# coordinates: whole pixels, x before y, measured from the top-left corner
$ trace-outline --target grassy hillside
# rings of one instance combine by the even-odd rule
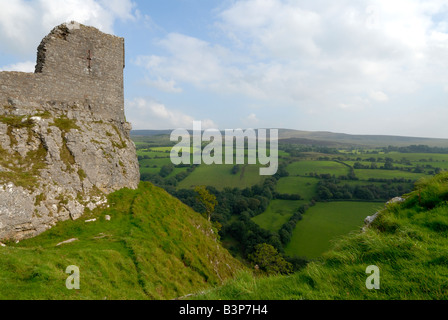
[[[416,190],[407,195],[405,202],[391,204],[381,211],[378,217],[365,233],[358,231],[342,238],[319,260],[312,263],[298,273],[290,276],[275,276],[267,278],[254,278],[249,272],[242,272],[235,280],[231,280],[227,284],[196,297],[200,299],[263,299],[267,300],[282,299],[391,299],[395,300],[414,299],[421,300],[448,299],[448,171],[434,177],[421,180],[416,185]],[[367,290],[366,285],[367,276],[366,267],[376,265],[380,271],[380,290]]]
[[[123,189],[109,196],[110,208],[93,212],[76,221],[66,221],[37,237],[17,244],[7,243],[7,247],[0,247],[0,299],[172,299],[200,290],[219,285],[242,267],[217,241],[209,223],[201,216],[161,189],[142,182],[138,190]],[[80,268],[80,290],[68,290],[64,284],[68,276],[65,271],[70,264]],[[57,246],[56,244],[75,237],[77,241]],[[93,223],[84,221],[97,218]],[[105,219],[106,215],[111,217],[110,222]]]

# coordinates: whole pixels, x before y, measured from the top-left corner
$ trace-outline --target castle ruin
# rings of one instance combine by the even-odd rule
[[[136,188],[139,182],[139,168],[134,145],[129,136],[131,125],[125,121],[124,106],[123,71],[125,58],[124,39],[104,33],[95,28],[72,22],[62,24],[53,29],[42,41],[38,48],[35,73],[11,72],[0,72],[0,239],[21,239],[34,236],[46,230],[59,221],[69,219],[78,219],[84,212],[106,204],[106,194],[125,187]]]

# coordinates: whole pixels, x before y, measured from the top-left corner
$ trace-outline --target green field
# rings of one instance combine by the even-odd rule
[[[289,220],[295,211],[303,204],[307,203],[307,201],[298,200],[300,201],[283,200],[271,200],[270,204],[265,212],[251,219],[257,224],[264,229],[276,232]]]
[[[421,165],[422,166],[426,166],[428,165],[433,167],[434,168],[439,168],[447,170],[448,168],[448,161],[431,161],[433,162],[428,161],[426,162],[418,162],[417,164]]]
[[[370,166],[372,162],[366,161],[365,160],[363,161],[343,161],[344,163],[349,165],[353,167],[354,166],[356,162],[359,162],[361,165],[366,166],[366,165]],[[393,163],[394,168],[395,167],[404,168],[413,168],[413,165],[407,165],[399,163]],[[384,163],[378,162],[374,162],[372,163],[376,164],[377,168],[382,168],[380,167],[384,166]]]
[[[291,176],[305,176],[311,173],[322,174],[333,174],[336,176],[343,175],[347,175],[349,172],[349,168],[337,162],[331,161],[300,161],[290,164],[287,168],[287,170]]]
[[[364,219],[368,216],[373,214],[382,207],[382,203],[362,202],[330,202],[328,203],[319,203],[315,206],[309,209],[303,216],[303,220],[298,223],[292,237],[291,242],[285,247],[285,254],[292,256],[303,256],[312,259],[317,258],[331,247],[331,242],[341,236],[349,234],[352,231],[359,231],[359,229],[364,223]]]
[[[162,167],[162,166],[166,165],[171,164],[171,162],[170,158],[159,158],[157,159],[144,159],[140,161],[139,160],[140,168],[140,173],[142,174],[147,173],[151,174],[155,174],[159,173]]]
[[[167,165],[172,163],[170,159],[171,158],[159,158],[155,159],[145,159],[140,161],[140,163],[141,167],[150,166],[150,167],[154,166],[161,167],[164,165]]]
[[[417,180],[422,177],[427,176],[426,174],[422,173],[415,173],[404,171],[397,170],[369,169],[355,169],[355,173],[356,177],[362,180],[367,180],[371,178],[380,179],[388,179],[401,178],[413,180]]]
[[[209,299],[214,301],[235,299],[242,300],[321,300],[347,300],[358,301],[362,300],[417,301],[446,301],[448,297],[447,285],[448,281],[448,270],[447,255],[448,207],[446,201],[448,189],[448,172],[419,184],[419,190],[411,193],[404,203],[393,204],[384,209],[372,225],[364,232],[353,232],[339,240],[317,261],[312,262],[294,275],[262,277],[253,277],[251,273],[241,273],[237,278],[223,286],[193,297],[197,300]],[[365,269],[373,264],[380,269],[380,290],[369,290],[366,286],[369,274]]]
[[[386,157],[392,158],[394,160],[400,160],[404,158],[414,162],[421,160],[428,159],[426,160],[433,161],[448,161],[448,154],[426,153],[400,153],[396,152],[392,153],[393,152],[383,155],[384,159]]]
[[[277,192],[285,194],[299,194],[303,199],[307,200],[311,200],[315,196],[317,183],[320,181],[314,178],[308,177],[284,177],[279,180],[277,186]]]
[[[226,187],[232,188],[237,187],[241,189],[252,186],[263,181],[266,177],[260,176],[259,171],[260,166],[256,165],[246,165],[241,167],[240,171],[236,174],[231,174],[231,171],[234,165],[222,165],[202,165],[197,168],[185,179],[178,184],[178,189],[188,189],[203,185],[212,186],[220,190],[224,189]]]
[[[390,158],[395,161],[400,160],[404,158],[413,162],[417,162],[421,160],[436,161],[448,161],[448,154],[428,153],[407,153],[389,152],[391,153],[371,154],[364,153],[360,154],[347,154],[348,157],[356,159],[357,158],[365,159],[372,158],[383,158],[381,159]]]

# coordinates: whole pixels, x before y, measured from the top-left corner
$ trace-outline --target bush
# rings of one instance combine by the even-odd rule
[[[268,244],[264,243],[265,244],[260,244],[255,247],[255,251],[253,254],[249,254],[248,258],[262,270],[269,274],[288,274],[292,273],[293,269],[292,264],[285,260],[278,252],[274,247]]]

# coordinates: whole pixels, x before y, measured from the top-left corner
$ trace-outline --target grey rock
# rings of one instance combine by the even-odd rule
[[[68,244],[79,240],[77,238],[73,238],[59,243],[55,246],[59,246],[64,244]]]
[[[374,215],[366,217],[365,221],[364,219],[365,224],[369,225],[378,217],[379,213],[379,212],[375,213]]]
[[[381,212],[380,210],[378,213],[377,211],[374,215],[366,217],[364,221],[365,225],[362,228],[362,232],[365,232],[378,217]],[[388,204],[401,203],[405,201],[406,199],[402,197],[396,197],[386,202],[386,208]]]
[[[139,169],[135,146],[130,137],[131,125],[125,121],[123,79],[124,39],[103,33],[94,28],[76,24],[77,28],[70,28],[65,25],[58,26],[44,39],[38,49],[36,73],[0,72],[0,239],[19,240],[35,236],[55,226],[59,221],[80,219],[85,211],[107,206],[107,194],[123,188],[137,189],[140,180]],[[78,57],[91,51],[93,57],[90,71]]]
[[[386,203],[387,205],[390,204],[397,203],[401,203],[405,201],[405,198],[400,197],[396,197],[392,199]]]

